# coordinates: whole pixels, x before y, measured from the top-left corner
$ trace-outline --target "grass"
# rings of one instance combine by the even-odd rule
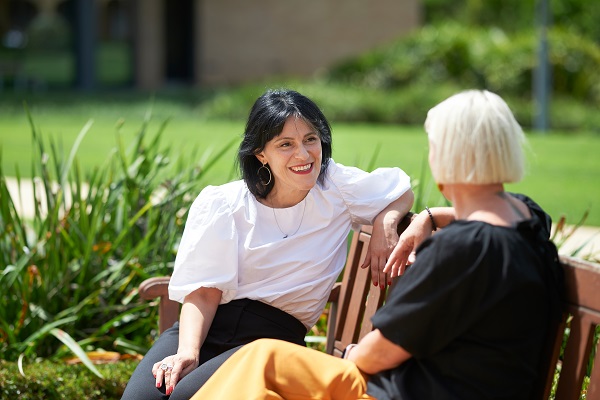
[[[600,198],[600,157],[600,136],[591,134],[563,134],[555,132],[547,135],[528,134],[532,152],[528,155],[529,167],[527,175],[521,183],[508,185],[507,189],[528,194],[541,204],[555,220],[565,214],[568,223],[574,224],[589,210],[586,225],[600,226],[600,205],[593,202]],[[109,150],[114,147],[116,126],[120,125],[124,140],[133,139],[150,102],[148,98],[120,96],[90,99],[80,102],[61,102],[59,95],[56,103],[30,103],[34,120],[43,135],[61,139],[68,150],[83,125],[91,118],[94,122],[78,153],[78,159],[84,170],[102,164]],[[422,127],[373,124],[352,124],[331,122],[333,126],[334,148],[333,153],[335,161],[368,169],[373,166],[400,166],[414,179],[418,179],[427,153],[427,142]],[[176,154],[190,154],[192,148],[196,148],[206,155],[205,150],[216,149],[228,140],[241,137],[245,121],[215,121],[200,117],[193,94],[189,94],[189,98],[176,100],[168,98],[156,100],[153,107],[154,118],[149,130],[158,130],[163,119],[171,118],[164,135]],[[0,102],[0,142],[4,170],[7,177],[16,174],[18,169],[23,176],[30,176],[31,134],[22,105],[16,102]],[[237,177],[237,172],[232,168],[236,149],[231,149],[204,178],[207,184],[220,184]],[[430,205],[442,204],[443,200],[428,177],[427,191]]]
[[[171,120],[163,137],[174,150],[175,154],[189,154],[194,146],[201,151],[220,148],[222,144],[239,134],[244,125],[237,122],[201,122],[189,118]],[[143,116],[137,116],[130,118],[117,118],[111,119],[103,117],[92,118],[93,124],[82,143],[77,157],[84,171],[103,164],[108,153],[114,148],[117,125],[121,125],[120,131],[125,142],[131,142],[138,130]],[[17,167],[24,176],[31,176],[30,162],[32,149],[30,132],[25,117],[2,118],[0,130],[9,134],[0,133],[0,146],[2,146],[5,173],[8,177],[17,173]],[[66,149],[70,148],[78,133],[88,120],[88,117],[78,117],[66,118],[62,116],[47,115],[49,116],[34,116],[34,121],[44,136],[50,136],[61,139]],[[231,173],[234,152],[232,149],[211,175],[211,183],[223,183]],[[155,119],[150,123],[149,130],[155,133],[160,127],[160,120]]]
[[[600,137],[596,136],[558,135],[540,136],[530,135],[529,139],[532,148],[535,153],[529,157],[529,172],[523,182],[515,185],[509,185],[509,188],[531,194],[534,199],[538,199],[540,203],[556,221],[560,215],[565,215],[568,223],[577,222],[587,210],[591,211],[585,224],[595,226],[600,226],[600,160],[598,156],[600,149]]]

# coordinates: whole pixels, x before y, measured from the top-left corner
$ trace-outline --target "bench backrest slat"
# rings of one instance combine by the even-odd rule
[[[544,373],[543,388],[542,394],[533,397],[546,399],[550,397],[555,375],[560,370],[555,390],[555,400],[580,399],[584,378],[588,373],[588,365],[594,363],[586,396],[587,400],[593,399],[600,400],[600,365],[595,365],[594,360],[598,358],[598,349],[593,350],[597,327],[600,323],[600,265],[571,257],[561,256],[560,261],[565,280],[565,301],[563,318],[559,325],[552,335],[552,348],[546,351],[546,359],[541,369]],[[561,359],[561,348],[564,350]]]
[[[578,394],[581,390],[584,378],[587,371],[588,357],[591,348],[593,337],[593,327],[587,315],[579,313],[577,309],[570,309],[569,312],[572,316],[570,323],[570,331],[568,340],[564,350],[564,355],[562,368],[568,369],[569,374],[559,376],[559,384],[557,388],[557,393],[558,398],[579,398]]]
[[[594,365],[590,377],[590,383],[586,395],[588,400],[600,400],[600,364],[598,365]],[[600,339],[596,345],[595,352],[596,356],[595,361],[597,361],[600,353]]]
[[[367,250],[368,242],[363,235],[359,233],[355,233],[352,239],[349,252],[348,257],[344,271],[340,296],[340,301],[338,309],[338,316],[336,326],[336,340],[342,340],[342,335],[346,336],[344,340],[353,340],[352,336],[349,337],[352,325],[358,320],[362,312],[360,304],[356,304],[356,300],[354,296],[356,288],[362,285],[359,277],[357,273],[360,268],[360,263],[364,258],[364,254]]]
[[[337,321],[335,331],[333,349],[330,353],[339,357],[347,345],[358,342],[362,337],[372,330],[372,324],[370,318],[383,303],[388,291],[372,285],[370,268],[363,269],[359,267],[363,262],[369,245],[372,231],[372,226],[362,226],[360,230],[354,233],[351,244],[343,276],[340,300],[337,312]],[[329,340],[333,335],[329,335]]]

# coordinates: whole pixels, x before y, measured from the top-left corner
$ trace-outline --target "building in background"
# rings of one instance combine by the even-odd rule
[[[307,2],[270,0],[0,0],[0,88],[14,87],[18,89],[65,87],[97,88],[126,86],[152,90],[171,85],[213,86],[234,84],[258,80],[273,75],[307,77],[341,60],[394,40],[419,26],[421,18],[419,0],[381,0],[374,2],[359,0],[311,0]]]

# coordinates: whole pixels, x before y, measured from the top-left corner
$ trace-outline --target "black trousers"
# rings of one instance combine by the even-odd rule
[[[161,388],[155,388],[155,380],[151,371],[153,365],[166,357],[177,353],[179,329],[179,323],[168,329],[160,336],[138,365],[129,381],[122,398],[124,400],[154,400],[169,399],[173,400],[188,399],[205,383],[221,364],[243,345],[260,338],[273,338],[283,340],[305,346],[304,338],[307,332],[306,328],[299,320],[287,313],[257,300],[241,299],[219,306],[200,352],[200,366],[179,381],[170,397],[165,394],[164,383]]]

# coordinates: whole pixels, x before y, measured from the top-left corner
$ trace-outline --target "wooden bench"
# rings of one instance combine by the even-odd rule
[[[555,371],[560,370],[558,383],[555,387],[557,400],[581,399],[582,383],[590,365],[600,352],[599,344],[595,342],[595,333],[600,322],[600,265],[569,257],[561,256],[561,264],[564,270],[566,285],[565,310],[561,323],[557,325],[547,346],[547,350],[542,361],[540,381],[533,399],[548,399],[553,388]],[[339,357],[347,345],[358,342],[363,336],[372,330],[371,317],[384,302],[389,289],[383,290],[371,284],[370,271],[360,268],[368,247],[372,231],[370,226],[363,226],[352,238],[342,280],[334,286],[329,299],[331,305],[328,314],[326,352]],[[148,300],[159,297],[159,328],[160,332],[169,327],[177,320],[179,312],[179,304],[168,300],[168,277],[146,279],[140,286],[139,291],[141,297]],[[589,385],[587,389],[586,400],[600,400],[600,366],[591,369]],[[399,227],[399,231],[403,230],[410,220],[408,216]]]

